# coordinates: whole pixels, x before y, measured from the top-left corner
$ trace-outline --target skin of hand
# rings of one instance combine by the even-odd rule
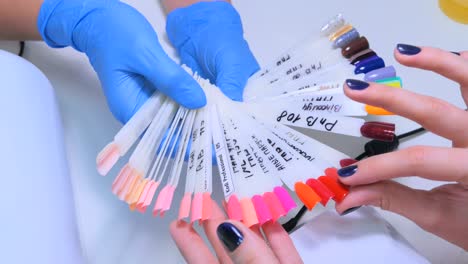
[[[216,255],[214,255],[201,237],[189,223],[182,221],[175,221],[171,223],[170,228],[171,235],[176,244],[187,263],[285,263],[303,263],[292,242],[287,232],[283,229],[281,225],[275,222],[269,222],[262,227],[265,238],[257,226],[249,228],[237,221],[227,221],[225,216],[215,202],[213,202],[213,217],[209,220],[203,221],[202,225],[205,233]]]
[[[48,45],[54,47],[62,47],[71,46],[87,55],[91,64],[97,73],[102,85],[112,113],[120,122],[126,122],[133,115],[152,93],[156,89],[170,97],[180,104],[191,109],[202,107],[206,104],[206,98],[202,89],[191,76],[171,59],[167,55],[159,44],[157,36],[154,30],[147,20],[136,10],[127,4],[114,0],[95,1],[91,0],[45,0],[39,12],[38,23],[39,32]]]
[[[422,228],[463,248],[468,251],[468,112],[445,101],[428,96],[416,94],[406,90],[389,87],[374,83],[363,85],[358,89],[351,89],[348,80],[343,87],[347,96],[359,102],[384,108],[396,114],[410,119],[420,124],[428,130],[452,141],[453,147],[441,147],[417,146],[386,154],[376,156],[360,161],[354,165],[339,170],[340,179],[344,184],[352,186],[351,191],[345,200],[336,207],[339,213],[351,208],[363,205],[372,205],[404,216],[413,221]],[[435,72],[460,84],[463,99],[468,105],[468,52],[463,52],[458,55],[435,48],[410,46],[410,55],[401,52],[400,44],[395,51],[395,58],[403,65]],[[408,176],[416,176],[448,183],[429,191],[412,189],[396,182],[391,179]]]
[[[177,8],[168,14],[166,29],[169,40],[177,50],[183,64],[188,66],[202,77],[217,85],[227,96],[234,100],[241,101],[244,87],[249,77],[258,70],[259,66],[248,45],[243,35],[243,29],[240,16],[230,3],[223,1],[213,1],[211,2],[199,2],[183,8]]]

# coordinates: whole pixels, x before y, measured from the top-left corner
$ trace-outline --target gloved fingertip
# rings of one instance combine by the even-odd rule
[[[205,106],[207,102],[207,101],[206,97],[204,93],[201,89],[198,91],[194,91],[191,93],[180,97],[177,101],[183,106],[189,109],[197,109]]]
[[[232,100],[240,102],[244,101],[243,100],[243,91],[244,89],[229,84],[225,85],[221,83],[220,85],[219,83],[219,87],[223,93],[227,96]]]

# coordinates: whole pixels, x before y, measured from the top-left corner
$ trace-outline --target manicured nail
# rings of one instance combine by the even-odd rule
[[[452,52],[454,51],[450,52],[456,55],[460,56],[462,55],[458,52]]]
[[[360,128],[362,136],[373,139],[384,141],[393,141],[393,140],[395,136],[395,128],[391,124],[380,122],[367,122]]]
[[[341,160],[340,161],[340,166],[342,167],[346,167],[354,164],[358,162],[357,160],[353,159],[343,159]]]
[[[226,249],[232,252],[239,247],[241,243],[242,243],[244,238],[243,235],[240,230],[236,228],[233,224],[226,222],[221,224],[220,224],[217,229],[217,233],[218,237],[222,242]]]
[[[397,48],[399,52],[400,53],[406,55],[415,55],[421,52],[421,49],[418,47],[410,45],[404,44],[399,44],[398,43]]]
[[[343,216],[353,212],[359,209],[360,208],[362,207],[360,206],[356,206],[358,207],[353,207],[346,210],[342,213],[341,212],[341,216]]]
[[[369,87],[369,84],[366,82],[358,80],[352,79],[347,79],[346,82],[347,85],[350,89],[355,90],[363,90]]]
[[[337,172],[340,177],[347,177],[351,176],[355,174],[358,168],[357,165],[351,165],[351,166],[340,168]]]
[[[363,60],[354,66],[356,66],[354,73],[356,74],[367,73],[377,69],[383,68],[385,67],[385,63],[383,59],[377,56],[373,56],[371,57]]]

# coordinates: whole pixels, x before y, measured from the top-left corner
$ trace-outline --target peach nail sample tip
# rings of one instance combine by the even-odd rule
[[[202,216],[202,220],[207,220],[211,218],[212,214],[212,200],[210,194],[211,193],[206,192],[204,193],[203,194],[203,201]]]
[[[180,204],[178,220],[181,220],[189,217],[191,204],[191,195],[190,193],[186,193],[183,197],[181,202]]]
[[[240,201],[243,217],[243,222],[247,227],[251,227],[259,223],[254,206],[251,200],[247,198],[244,198],[240,200]]]

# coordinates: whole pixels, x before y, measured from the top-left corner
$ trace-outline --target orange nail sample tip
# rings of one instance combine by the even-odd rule
[[[321,199],[321,204],[325,207],[328,202],[328,201],[334,197],[334,193],[327,188],[326,186],[316,179],[312,179],[307,180],[306,184],[316,192],[317,194]]]
[[[301,182],[296,182],[294,187],[295,191],[299,198],[304,204],[306,206],[308,210],[312,210],[315,206],[317,203],[321,201],[321,199],[314,190],[307,185]]]

